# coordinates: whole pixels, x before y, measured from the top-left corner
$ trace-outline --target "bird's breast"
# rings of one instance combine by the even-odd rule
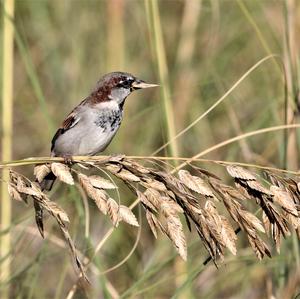
[[[105,107],[101,106],[93,109],[85,109],[80,111],[78,115],[79,121],[71,128],[59,136],[55,143],[54,151],[55,155],[94,155],[104,150],[111,141],[120,126],[123,115],[123,111],[117,107]]]
[[[108,110],[103,110],[98,113],[94,121],[94,123],[95,125],[103,130],[103,132],[110,131],[114,131],[118,129],[121,123],[123,114],[121,110],[110,110],[106,109]]]

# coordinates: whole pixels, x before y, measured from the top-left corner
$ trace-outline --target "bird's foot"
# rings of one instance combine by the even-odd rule
[[[111,152],[110,157],[115,158],[121,158],[125,157],[125,154],[116,153],[112,153]]]
[[[111,154],[110,155],[109,160],[112,161],[118,161],[122,160],[125,156],[126,155],[122,154],[113,153]]]
[[[73,162],[74,164],[73,157],[70,155],[65,155],[63,156],[64,162],[65,164],[69,166],[72,166]]]

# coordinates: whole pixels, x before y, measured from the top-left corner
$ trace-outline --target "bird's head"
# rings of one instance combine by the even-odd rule
[[[95,99],[95,101],[99,102],[108,101],[116,101],[120,105],[122,105],[129,94],[135,90],[159,86],[155,84],[149,84],[143,81],[128,73],[122,72],[113,72],[103,76],[98,82],[95,89],[92,94]]]

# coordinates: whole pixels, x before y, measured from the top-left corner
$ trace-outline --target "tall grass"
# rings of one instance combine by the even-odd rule
[[[102,1],[36,1],[24,0],[16,2],[15,31],[16,35],[14,105],[14,161],[9,165],[18,167],[18,171],[32,179],[32,164],[47,161],[51,135],[74,106],[89,93],[90,89],[102,73],[115,70],[129,71],[150,82],[161,83],[161,98],[156,91],[138,92],[127,101],[124,121],[119,132],[104,154],[125,153],[129,156],[138,153],[145,156],[131,158],[154,168],[177,170],[182,167],[190,170],[187,161],[217,174],[227,184],[231,183],[220,166],[234,161],[241,166],[257,166],[257,173],[282,167],[285,146],[288,171],[284,175],[297,177],[299,131],[296,101],[299,83],[299,44],[297,40],[299,24],[299,4],[295,1],[172,1],[158,0],[152,1],[124,0]],[[14,213],[8,229],[3,231],[1,224],[1,239],[9,230],[13,246],[9,284],[12,296],[16,298],[155,298],[177,298],[187,296],[191,298],[262,298],[266,297],[291,298],[299,291],[296,276],[299,271],[299,242],[296,236],[282,241],[281,254],[258,263],[251,252],[244,234],[239,234],[238,257],[225,256],[225,265],[217,269],[210,265],[202,266],[207,254],[194,231],[185,230],[188,245],[188,261],[174,271],[177,255],[169,241],[160,234],[156,240],[151,234],[142,213],[142,226],[139,230],[122,223],[115,230],[106,216],[100,215],[94,204],[80,191],[73,187],[56,184],[50,196],[54,202],[65,209],[71,220],[68,229],[78,248],[79,257],[88,262],[87,269],[92,281],[91,287],[84,288],[78,280],[68,256],[64,241],[51,217],[45,220],[46,237],[43,241],[35,228],[31,208],[14,202]],[[132,208],[134,214],[138,215],[136,197],[117,180],[121,203]],[[284,85],[288,83],[288,116],[284,122]],[[146,156],[150,152],[166,156],[158,161]],[[285,64],[287,81],[283,77],[282,60]],[[282,136],[287,127],[289,133],[284,143]],[[1,273],[1,289],[6,286]],[[22,160],[23,157],[39,157],[31,160]],[[110,197],[119,198],[112,190]],[[249,207],[255,202],[242,202]],[[173,155],[179,156],[174,163]],[[259,286],[253,290],[253,283]]]
[[[146,13],[148,21],[149,30],[151,34],[150,37],[151,42],[154,44],[153,47],[155,51],[155,60],[157,64],[158,72],[159,79],[161,83],[161,90],[162,98],[164,106],[164,113],[165,125],[167,133],[167,140],[172,140],[169,145],[170,149],[169,151],[170,155],[174,156],[178,156],[178,147],[177,142],[173,139],[176,133],[174,111],[173,105],[171,101],[169,74],[164,43],[162,31],[158,1],[156,0],[149,1],[145,0]]]
[[[3,12],[4,17],[3,24],[3,47],[2,51],[3,55],[2,66],[2,134],[1,138],[2,148],[2,153],[1,157],[2,161],[8,161],[12,159],[12,145],[13,115],[13,68],[14,46],[13,47],[14,33],[13,21],[14,15],[14,0],[5,0],[3,4]],[[11,206],[11,200],[7,191],[7,182],[9,179],[9,173],[7,169],[2,170],[1,193],[1,231],[7,231],[1,236],[0,243],[0,276],[1,280],[4,284],[0,290],[0,297],[4,299],[9,299],[9,294],[10,286],[8,282],[11,274],[11,235],[10,228],[12,223]]]
[[[123,0],[114,0],[107,3],[107,14],[108,18],[107,19],[108,23],[106,27],[107,31],[107,41],[106,46],[107,60],[107,64],[106,71],[109,72],[113,70],[124,70],[125,58],[126,52],[124,46],[124,25],[123,27],[124,21],[124,4],[125,4]]]
[[[297,123],[299,120],[298,113],[299,115],[299,106],[300,74],[299,56],[295,53],[299,53],[300,48],[296,41],[296,32],[297,24],[296,19],[299,15],[297,17],[297,6],[295,1],[289,1],[285,3],[285,28],[284,51],[284,59],[286,67],[287,81],[287,92],[286,115],[286,123]],[[286,165],[288,169],[299,169],[299,144],[298,140],[299,134],[296,129],[288,131],[287,140],[287,154]],[[295,235],[293,237],[293,251],[295,262],[299,267],[300,264],[300,252],[299,243]],[[287,275],[282,275],[281,284],[284,286],[288,280]],[[285,272],[285,265],[284,262],[281,266],[281,270]]]

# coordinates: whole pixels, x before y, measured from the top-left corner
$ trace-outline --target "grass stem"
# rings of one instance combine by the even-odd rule
[[[3,44],[2,83],[2,156],[2,160],[10,160],[12,157],[12,131],[13,123],[12,125],[13,105],[13,50],[14,30],[12,21],[14,14],[14,0],[4,0],[4,13],[3,36]],[[8,229],[11,225],[11,201],[7,191],[7,185],[5,182],[8,178],[9,173],[7,169],[3,169],[2,174],[3,176],[3,180],[1,184],[1,231]],[[1,281],[6,282],[10,276],[10,259],[9,254],[11,250],[11,239],[10,230],[7,230],[7,233],[1,236],[0,253],[2,261],[0,265]],[[4,299],[9,299],[9,286],[7,285],[2,289],[0,297]]]
[[[148,26],[152,26],[149,29],[151,35],[151,39],[154,43],[154,46],[157,63],[159,77],[161,84],[161,88],[162,96],[164,107],[165,119],[167,131],[167,136],[170,141],[168,145],[172,156],[178,156],[178,147],[177,143],[175,139],[176,134],[173,107],[171,103],[169,80],[168,70],[164,45],[161,25],[158,4],[158,0],[150,0],[152,1],[145,0],[146,12],[148,20]]]

